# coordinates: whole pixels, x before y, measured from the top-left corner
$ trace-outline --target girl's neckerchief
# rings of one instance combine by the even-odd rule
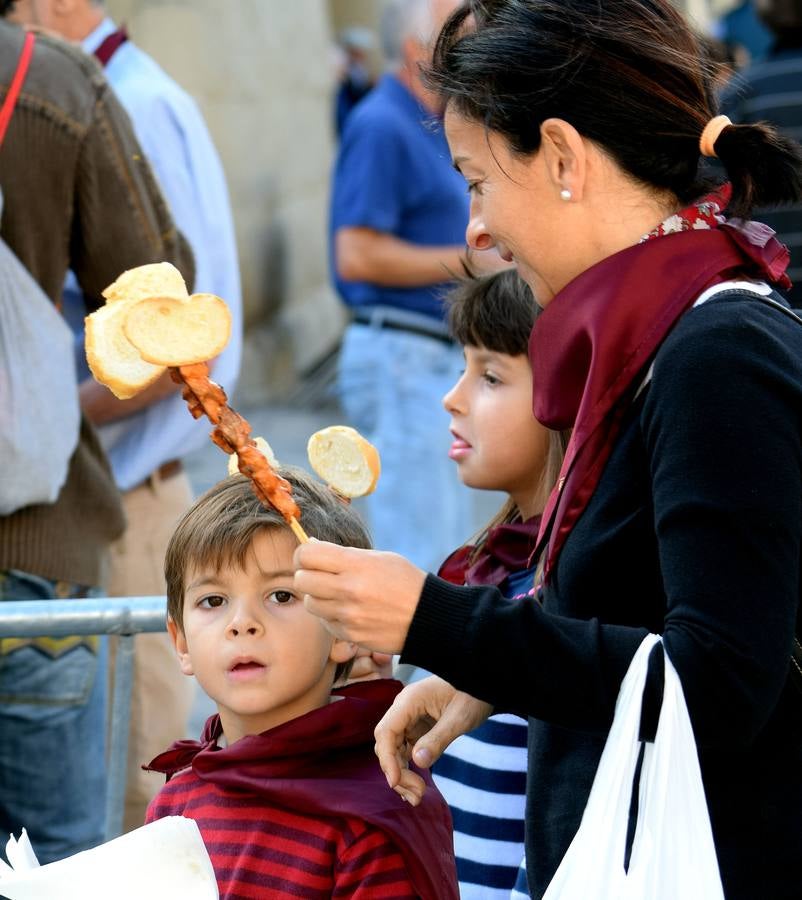
[[[552,429],[573,429],[559,478],[544,512],[535,555],[546,552],[544,576],[547,580],[565,540],[591,498],[616,439],[621,422],[654,355],[680,317],[706,288],[737,276],[760,279],[787,289],[788,250],[767,226],[752,222],[725,222],[719,214],[726,206],[730,195],[729,184],[669,218],[637,244],[608,257],[578,276],[556,295],[537,320],[530,339],[529,352],[533,375],[533,408],[536,419]]]
[[[416,770],[428,783],[420,807],[412,808],[389,788],[374,753],[374,728],[403,686],[395,680],[360,682],[332,692],[339,700],[257,735],[247,736],[224,748],[218,745],[222,732],[219,715],[210,716],[200,741],[179,740],[143,769],[165,773],[168,778],[190,767],[198,778],[223,788],[257,795],[265,804],[316,817],[356,817],[387,833],[401,852],[409,877],[419,897],[425,900],[458,900],[456,876],[452,851],[451,820],[447,805],[432,783],[428,772]]]
[[[541,519],[539,515],[527,520],[501,524],[490,529],[480,549],[472,560],[475,549],[473,545],[463,546],[450,555],[442,565],[438,573],[441,578],[458,585],[501,585],[511,573],[527,569],[536,544]]]

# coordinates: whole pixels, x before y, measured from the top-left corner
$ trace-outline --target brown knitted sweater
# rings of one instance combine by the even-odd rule
[[[0,187],[4,196],[0,234],[54,302],[59,301],[67,269],[73,269],[92,307],[102,304],[101,291],[125,269],[154,261],[173,261],[190,285],[194,274],[190,248],[177,232],[128,120],[94,60],[66,43],[38,35],[31,65],[0,153]],[[48,578],[92,586],[101,585],[107,545],[123,531],[124,520],[116,486],[91,426],[84,421],[65,485],[54,505],[34,505],[0,519],[0,571],[13,568]],[[0,103],[6,95],[21,49],[24,32],[0,19]]]

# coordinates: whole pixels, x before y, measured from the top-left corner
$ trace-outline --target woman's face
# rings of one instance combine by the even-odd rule
[[[471,199],[469,223],[466,234],[467,244],[478,251],[495,247],[504,260],[515,262],[521,276],[532,290],[538,305],[545,306],[559,290],[584,268],[573,257],[567,218],[571,204],[560,198],[561,185],[550,177],[541,151],[529,156],[513,153],[504,137],[457,113],[449,105],[445,115],[445,129],[454,164],[468,184]]]

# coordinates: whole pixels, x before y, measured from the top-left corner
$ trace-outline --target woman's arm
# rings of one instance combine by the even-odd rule
[[[660,352],[641,420],[649,466],[661,573],[667,599],[663,631],[666,648],[680,675],[697,736],[702,744],[749,744],[771,713],[786,680],[798,601],[802,520],[802,451],[800,445],[802,398],[802,327],[753,300],[733,302],[716,301],[689,314]],[[646,630],[548,615],[534,603],[507,602],[496,591],[482,588],[457,589],[429,576],[410,628],[402,659],[437,672],[459,688],[493,703],[568,727],[592,731],[608,727],[621,680]]]
[[[802,394],[802,328],[754,300],[734,304],[718,300],[687,315],[661,350],[642,417],[662,575],[667,600],[663,630],[665,646],[680,675],[697,736],[703,744],[750,742],[772,711],[786,680],[798,601],[802,515]],[[374,648],[396,653],[403,644],[402,660],[427,668],[458,688],[493,705],[574,729],[603,732],[609,727],[622,678],[647,629],[550,615],[534,602],[509,601],[493,588],[459,588],[424,574],[398,556],[317,545],[299,549],[297,584],[305,593],[317,593],[308,608],[330,620],[338,634]],[[326,573],[311,572],[320,560]]]

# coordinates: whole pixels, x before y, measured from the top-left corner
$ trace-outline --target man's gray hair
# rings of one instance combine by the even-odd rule
[[[393,66],[401,62],[404,40],[413,36],[426,45],[434,39],[434,18],[431,6],[432,0],[385,0],[380,26],[383,51],[387,64]]]

